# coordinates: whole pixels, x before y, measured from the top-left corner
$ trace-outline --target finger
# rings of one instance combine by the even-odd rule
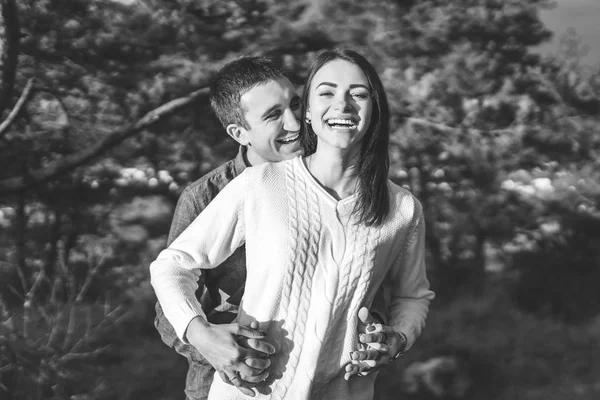
[[[231,380],[229,377],[224,371],[218,371],[219,374],[222,380],[227,384],[235,386],[245,395],[252,397],[256,396],[255,395],[254,392],[251,388],[247,387],[244,386],[247,385],[238,378],[235,374],[232,374],[233,378]]]
[[[226,373],[222,371],[217,371],[224,383],[231,384],[230,380]]]
[[[368,325],[376,322],[375,320],[369,312],[369,310],[365,307],[363,307],[359,310],[358,315],[359,319],[364,325]]]
[[[275,354],[276,350],[274,346],[266,341],[259,339],[240,337],[238,343],[248,351],[244,352],[245,357],[263,357]]]
[[[351,359],[354,361],[375,360],[378,360],[380,357],[380,352],[375,349],[370,348],[370,349],[365,350],[361,351],[355,351],[351,353]]]
[[[377,371],[378,367],[378,365],[372,366],[364,362],[363,362],[356,364],[356,374],[359,376],[366,376],[372,373],[373,372]]]
[[[366,376],[377,370],[377,369],[373,367],[361,362],[362,363],[351,363],[346,365],[344,377],[345,380],[349,380],[353,376]]]
[[[255,392],[251,388],[252,385],[248,383],[243,381],[238,374],[234,374],[233,377],[229,378],[229,383],[234,386],[241,392],[246,396],[255,397]]]
[[[250,357],[252,358],[247,358],[244,360],[245,364],[252,368],[260,370],[263,370],[267,368],[271,365],[271,360],[268,358],[256,358]]]
[[[237,335],[242,336],[249,338],[263,338],[266,336],[266,332],[264,332],[258,329],[252,328],[252,322],[250,326],[237,325],[237,332],[235,332]]]
[[[247,376],[244,372],[240,371],[239,370],[238,375],[239,379],[248,383],[254,384],[262,382],[267,379],[269,375],[269,371],[266,371],[256,375],[253,373]]]
[[[380,358],[383,355],[392,355],[391,352],[392,354],[391,346],[383,343],[372,343],[370,344],[369,345],[370,349],[372,349],[378,352]]]
[[[375,360],[365,360],[363,361],[359,361],[361,362],[355,361],[356,365],[364,365],[369,367],[372,368],[377,366],[377,361]]]
[[[381,325],[380,329],[382,333],[386,334],[389,337],[395,333],[395,332],[391,326],[385,325]]]
[[[347,381],[353,376],[357,374],[358,374],[358,368],[356,365],[349,363],[348,365],[347,363],[345,370],[344,379]]]
[[[389,327],[384,325],[383,325],[380,323],[373,323],[366,327],[367,333],[371,333],[382,332],[384,331],[384,327]]]
[[[368,333],[360,334],[359,337],[359,341],[364,344],[379,343],[385,343],[387,339],[387,337],[385,333],[381,332],[377,332],[373,333]]]
[[[244,394],[245,395],[251,397],[255,397],[255,391],[249,388],[238,386],[236,386],[238,390]]]

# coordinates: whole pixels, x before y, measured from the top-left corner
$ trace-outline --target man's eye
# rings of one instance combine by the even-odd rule
[[[295,101],[290,104],[291,109],[294,110],[298,109],[300,106],[300,101]]]
[[[279,111],[274,111],[273,113],[269,114],[268,119],[274,119],[278,118],[281,114],[281,111],[277,110]]]

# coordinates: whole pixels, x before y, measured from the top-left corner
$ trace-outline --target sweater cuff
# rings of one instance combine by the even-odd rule
[[[199,302],[192,300],[184,300],[172,310],[175,322],[173,326],[177,335],[183,343],[189,344],[185,334],[190,323],[193,319],[199,316],[206,319],[206,316]]]

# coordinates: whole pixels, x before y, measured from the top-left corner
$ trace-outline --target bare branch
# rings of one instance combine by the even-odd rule
[[[119,305],[108,313],[105,317],[97,326],[92,329],[88,329],[73,346],[69,349],[69,353],[77,353],[79,350],[87,341],[92,339],[94,335],[111,326],[114,326],[119,324],[123,318],[128,317],[130,313],[123,305]]]
[[[0,138],[3,136],[11,125],[16,119],[27,100],[31,92],[33,85],[34,79],[30,78],[27,83],[19,99],[7,117],[0,125]]]
[[[87,360],[98,357],[104,353],[113,346],[110,344],[98,348],[93,350],[93,351],[81,353],[76,353],[72,352],[62,355],[57,361],[66,363],[66,362]]]
[[[76,297],[75,301],[76,303],[81,302],[89,289],[93,280],[96,276],[104,263],[104,255],[90,270],[86,276],[85,280],[79,292]]]
[[[454,133],[460,129],[452,127],[442,124],[436,123],[420,118],[411,117],[406,119],[406,126],[412,130],[414,125],[424,126],[429,128],[433,128],[444,133]]]
[[[208,93],[208,88],[206,86],[193,92],[186,96],[171,101],[151,111],[133,125],[113,132],[104,138],[96,145],[66,157],[47,166],[31,172],[26,176],[10,178],[0,181],[0,195],[20,192],[35,185],[48,181],[87,163],[108,150],[116,146],[128,138],[164,119],[168,118],[195,101],[200,97]]]
[[[5,39],[4,46],[4,51],[2,55],[2,77],[0,83],[0,118],[10,102],[13,89],[15,84],[20,43],[20,27],[16,2],[13,0],[1,0],[0,4],[2,9],[1,13],[4,26],[4,35]]]
[[[469,127],[454,127],[443,124],[432,122],[425,119],[413,117],[409,117],[406,121],[406,126],[412,131],[414,125],[422,126],[435,129],[443,133],[449,134],[459,132],[463,129],[465,129],[469,132],[479,134],[495,134],[510,133],[515,131],[519,126],[515,126],[509,127],[490,130],[483,130],[475,128]]]
[[[2,325],[6,325],[5,326],[13,332],[15,328],[13,319],[12,319],[10,311],[8,306],[1,292],[0,293],[0,315],[2,319],[1,321]]]
[[[45,277],[45,271],[42,267],[29,291],[27,292],[25,297],[25,301],[30,303],[34,301],[35,296],[38,290],[41,286],[41,284]]]

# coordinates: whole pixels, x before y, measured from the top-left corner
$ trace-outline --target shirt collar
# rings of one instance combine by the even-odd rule
[[[246,162],[246,156],[247,148],[244,146],[240,145],[239,148],[237,156],[234,159],[233,166],[236,176],[240,174],[244,169],[251,166],[250,164]]]

